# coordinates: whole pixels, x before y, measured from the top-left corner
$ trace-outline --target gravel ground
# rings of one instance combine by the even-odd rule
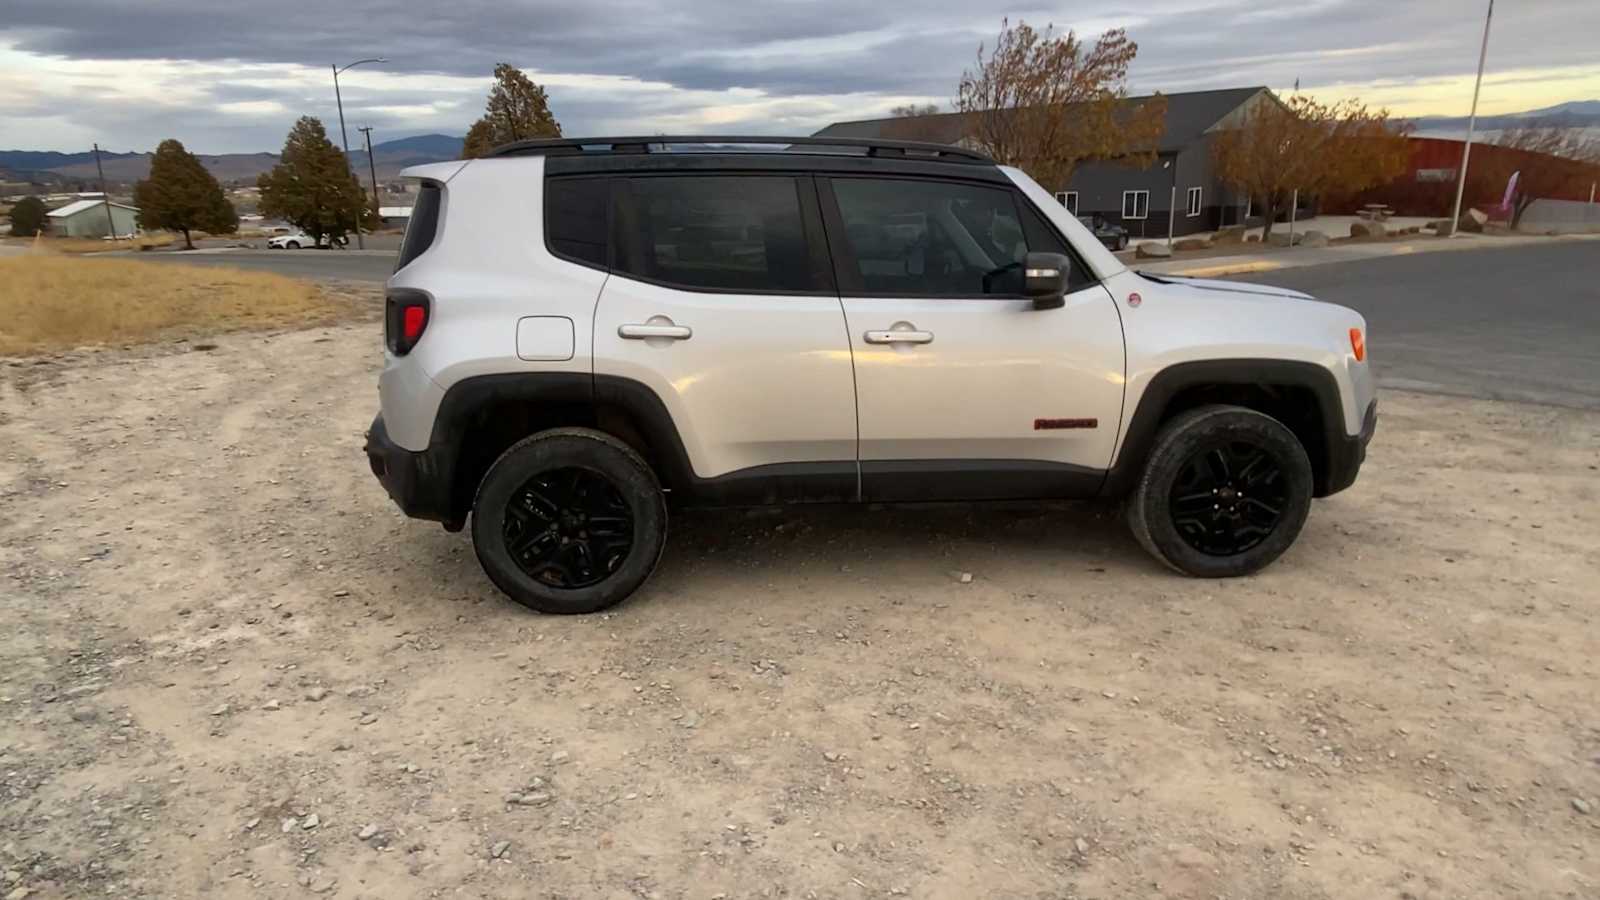
[[[1389,393],[1372,458],[1353,490],[1317,504],[1302,540],[1266,574],[1227,582],[1183,580],[1147,559],[1107,510],[1075,506],[694,514],[676,518],[662,570],[634,599],[608,615],[542,618],[499,597],[479,571],[466,538],[398,515],[359,454],[380,361],[374,325],[364,324],[137,349],[117,349],[0,366],[0,897],[465,897],[1577,898],[1600,894],[1600,648],[1594,575],[1600,568],[1600,413]]]

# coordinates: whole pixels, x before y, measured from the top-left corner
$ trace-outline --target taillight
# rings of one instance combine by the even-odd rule
[[[426,330],[430,319],[431,302],[427,294],[420,291],[396,288],[389,291],[386,298],[385,332],[387,347],[396,355],[404,355],[414,348]]]
[[[1363,331],[1359,328],[1349,328],[1349,336],[1353,354],[1357,362],[1364,362],[1366,353]]]

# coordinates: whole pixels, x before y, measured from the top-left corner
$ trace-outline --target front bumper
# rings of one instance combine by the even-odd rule
[[[454,509],[452,494],[454,455],[435,452],[432,448],[422,451],[409,451],[390,440],[380,413],[374,420],[367,433],[364,449],[372,471],[391,498],[407,516],[441,522],[451,531],[460,530],[464,523],[464,516]]]
[[[1365,414],[1361,432],[1357,436],[1330,437],[1326,473],[1326,482],[1318,496],[1326,496],[1344,490],[1353,484],[1365,459],[1367,448],[1374,436],[1377,423],[1377,402],[1375,398],[1369,405]]]

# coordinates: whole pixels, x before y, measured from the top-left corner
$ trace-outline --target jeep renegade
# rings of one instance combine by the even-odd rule
[[[615,605],[645,582],[663,552],[669,506],[1121,498],[1134,536],[1155,558],[1190,576],[1251,574],[1279,557],[1300,533],[1312,501],[1352,485],[1375,427],[1376,405],[1362,316],[1287,289],[1137,273],[1122,265],[1077,219],[1023,172],[959,147],[841,138],[659,137],[523,140],[482,158],[408,168],[420,191],[386,295],[386,360],[366,449],[373,472],[404,513],[459,530],[470,521],[475,552],[490,579],[511,598],[544,613],[584,613]]]

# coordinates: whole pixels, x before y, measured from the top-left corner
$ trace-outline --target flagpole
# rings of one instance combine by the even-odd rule
[[[1480,94],[1492,19],[1494,0],[1489,0],[1473,98],[1458,179],[1458,184],[1451,221],[1450,232],[1453,237],[1458,232],[1467,170],[1474,133],[1476,112]]]

